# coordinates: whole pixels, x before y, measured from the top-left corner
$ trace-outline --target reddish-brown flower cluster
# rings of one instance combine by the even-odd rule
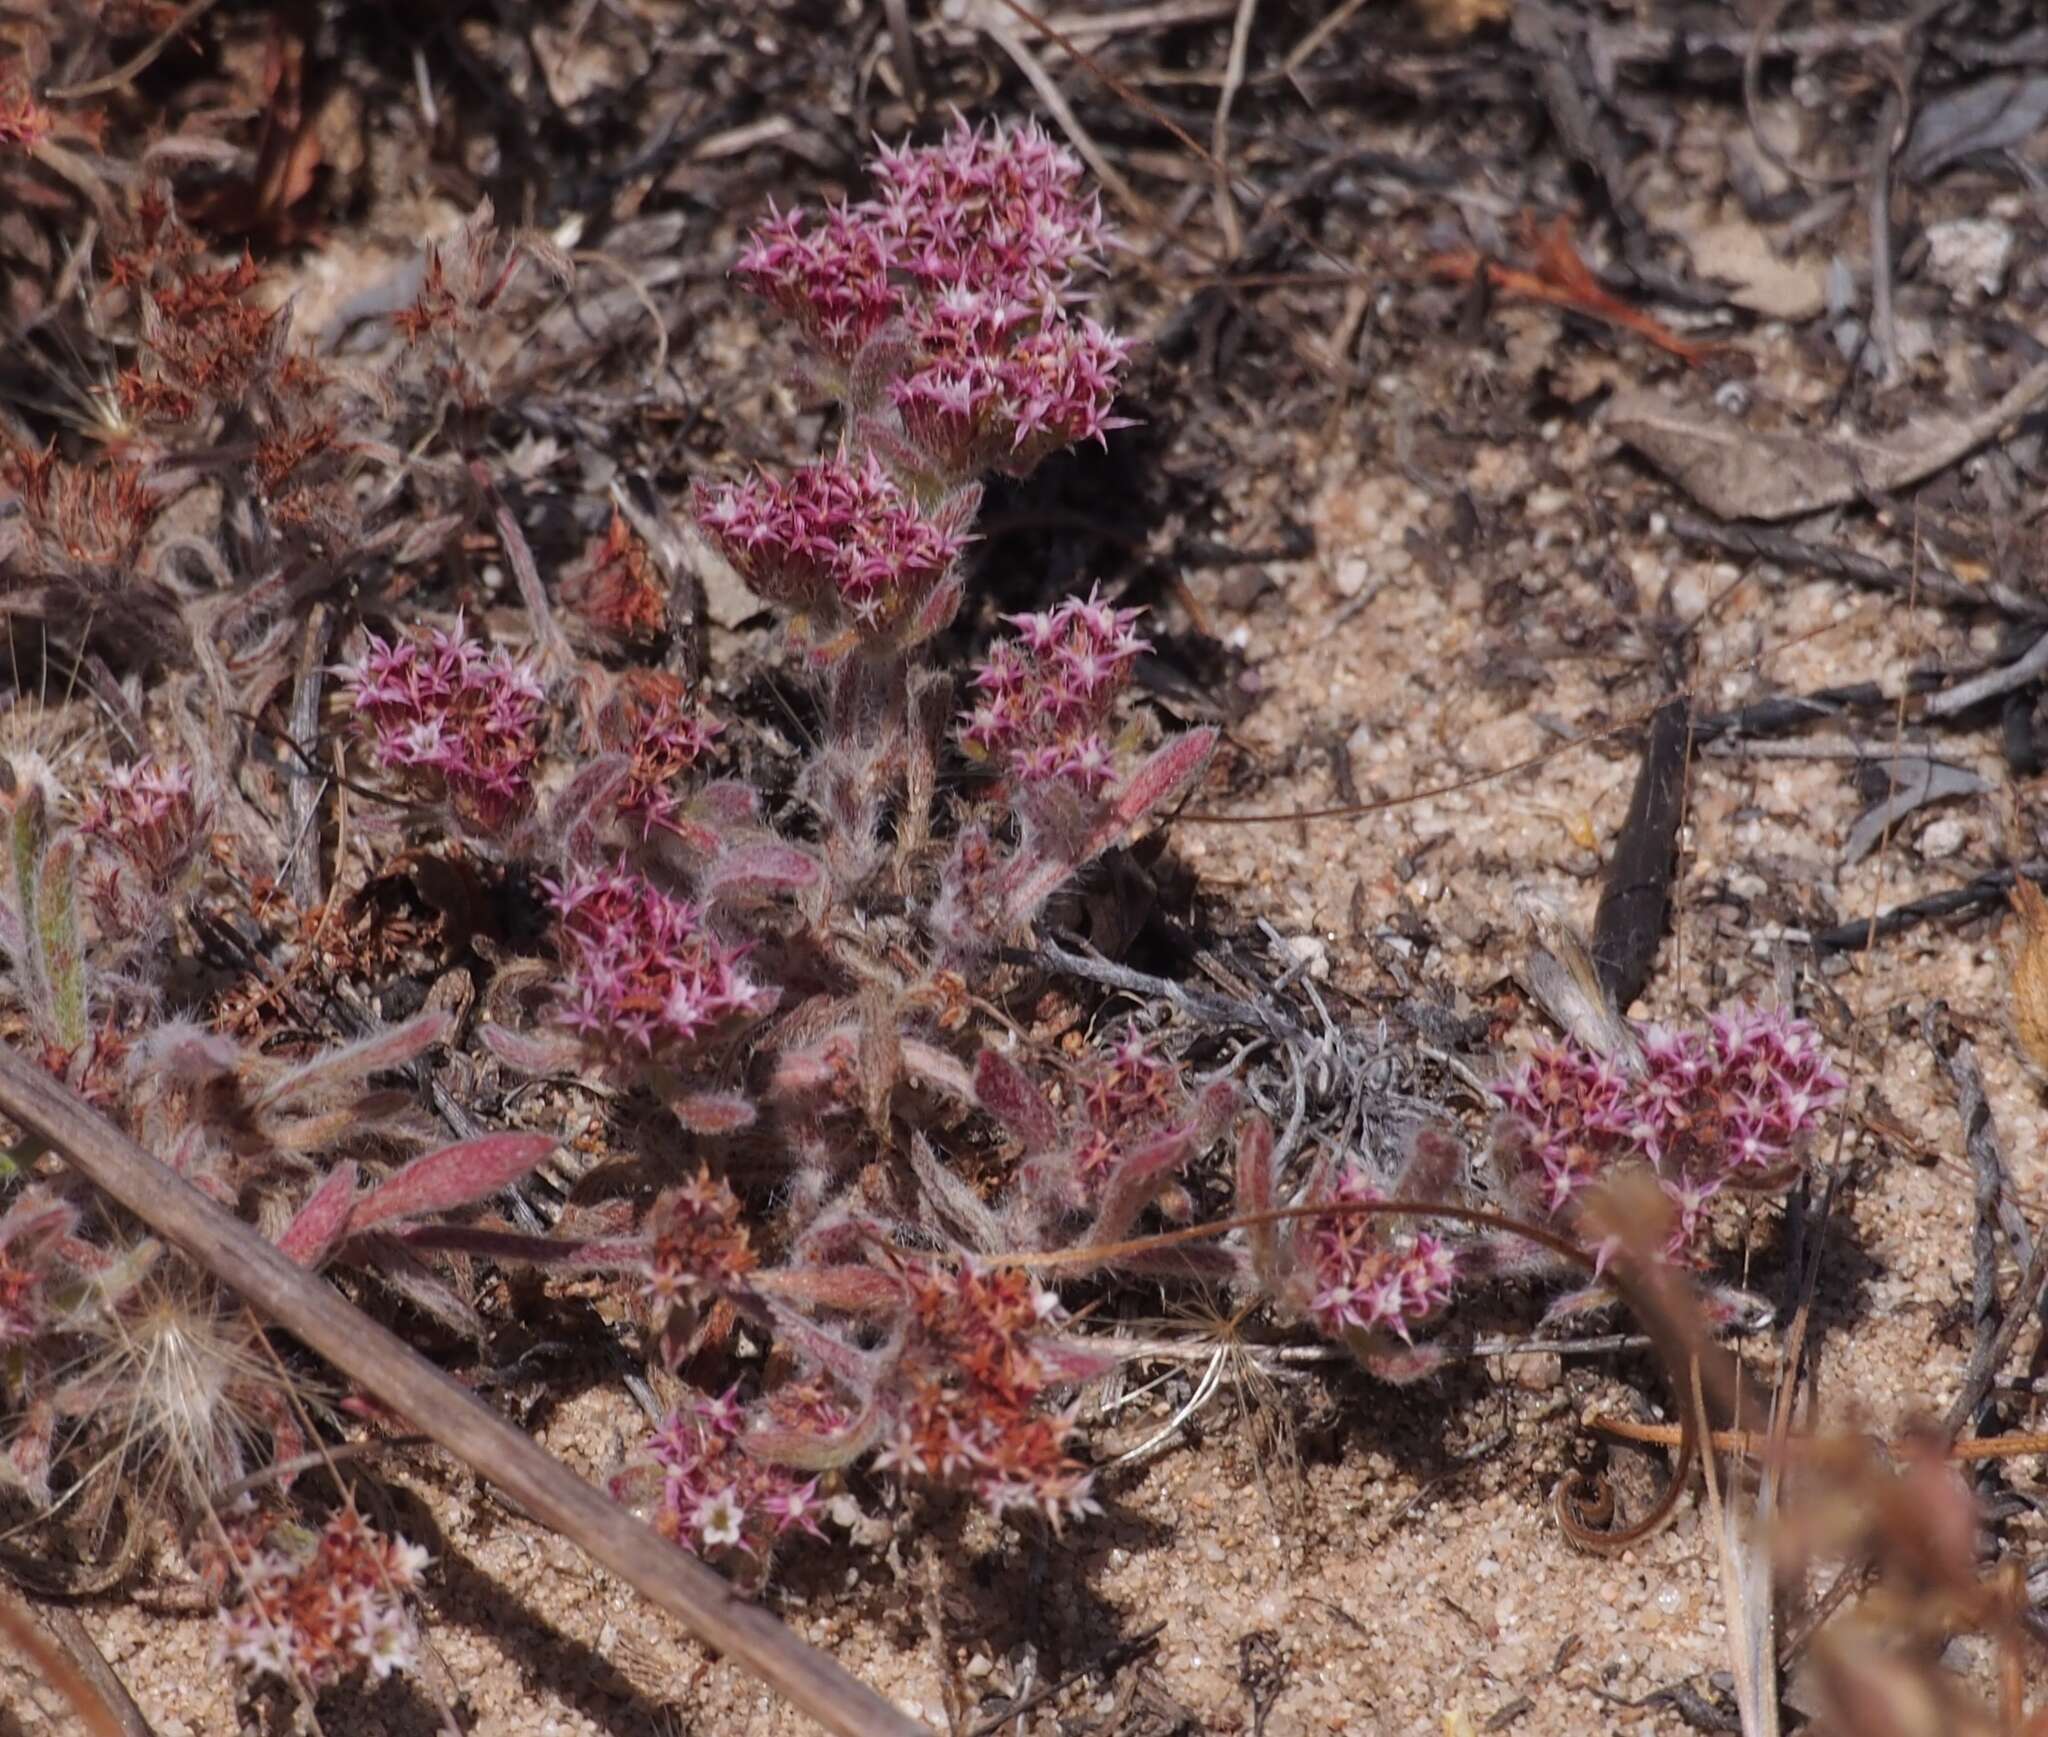
[[[247,252],[235,265],[208,271],[184,257],[167,277],[143,291],[146,367],[132,368],[122,375],[118,386],[124,405],[136,414],[168,422],[190,422],[209,404],[241,404],[258,384],[270,381],[281,363],[275,340],[279,313],[256,305],[250,297],[261,273]]]
[[[892,1424],[876,1464],[970,1488],[994,1513],[1020,1507],[1039,1511],[1055,1522],[1096,1512],[1090,1472],[1069,1452],[1072,1416],[1047,1410],[1039,1403],[1061,1375],[1045,1341],[1063,1315],[1058,1299],[1018,1268],[983,1268],[964,1262],[914,1267],[906,1274],[911,1306],[910,1335],[892,1408]]]
[[[606,642],[621,648],[647,645],[668,630],[668,591],[644,543],[616,509],[605,532],[589,542],[580,561],[561,576],[557,594],[563,606]]]
[[[40,451],[0,443],[0,483],[21,502],[24,521],[33,538],[25,552],[40,575],[77,566],[101,571],[134,567],[161,509],[161,501],[149,490],[139,466],[119,461],[77,463],[57,457],[54,444]],[[5,526],[0,526],[0,549],[6,543]]]
[[[723,1179],[714,1179],[706,1167],[693,1179],[661,1194],[647,1220],[648,1246],[646,1288],[649,1299],[659,1307],[724,1295],[738,1287],[759,1265],[737,1196]]]
[[[229,1528],[230,1571],[237,1600],[221,1614],[220,1654],[250,1674],[271,1675],[320,1689],[365,1666],[379,1679],[413,1666],[419,1638],[403,1600],[418,1589],[428,1553],[399,1537],[386,1538],[347,1507],[333,1516],[317,1536],[292,1527],[265,1532],[256,1524],[244,1523]]]
[[[53,129],[50,113],[35,102],[25,81],[11,77],[0,80],[0,150],[11,150],[26,154],[32,152]]]
[[[680,679],[656,672],[637,672],[625,682],[600,719],[599,733],[607,749],[629,756],[630,764],[617,803],[617,811],[643,842],[659,830],[682,836],[694,835],[680,820],[687,798],[685,782],[721,733],[718,723],[699,716],[691,705],[687,687]]]
[[[68,1273],[62,1245],[76,1229],[77,1215],[73,1207],[34,1188],[17,1195],[0,1216],[0,1351],[31,1341],[48,1330],[59,1307],[52,1292]]]
[[[1078,1097],[1088,1125],[1076,1158],[1076,1168],[1087,1183],[1097,1187],[1117,1169],[1120,1155],[1186,1117],[1190,1106],[1179,1068],[1153,1052],[1139,1033],[1127,1032],[1107,1055],[1099,1057],[1084,1071],[1078,1083]]]

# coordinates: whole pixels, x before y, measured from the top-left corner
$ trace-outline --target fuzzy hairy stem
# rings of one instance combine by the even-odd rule
[[[828,1730],[851,1737],[917,1737],[923,1728],[631,1516],[400,1340],[153,1158],[70,1091],[11,1050],[0,1049],[0,1113],[44,1139],[78,1171],[266,1317],[286,1329],[545,1524],[688,1626],[707,1645],[724,1652]]]

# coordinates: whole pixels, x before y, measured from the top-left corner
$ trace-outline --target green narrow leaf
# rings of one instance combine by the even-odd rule
[[[85,963],[79,931],[77,907],[76,842],[66,837],[45,851],[38,880],[34,942],[49,995],[46,1017],[51,1036],[69,1053],[83,1049],[89,1037],[89,1013]]]

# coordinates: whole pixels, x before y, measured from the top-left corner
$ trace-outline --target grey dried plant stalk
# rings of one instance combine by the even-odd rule
[[[690,1628],[703,1643],[725,1653],[825,1729],[849,1737],[923,1737],[923,1728],[699,1564],[646,1527],[392,1334],[152,1157],[64,1086],[12,1050],[0,1046],[0,1114],[45,1142],[81,1174],[267,1318],[293,1334],[524,1509]]]

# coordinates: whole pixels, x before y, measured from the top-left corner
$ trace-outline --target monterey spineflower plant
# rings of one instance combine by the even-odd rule
[[[453,628],[387,640],[371,633],[357,662],[340,669],[357,731],[380,769],[397,773],[425,797],[443,799],[464,830],[489,839],[504,834],[531,812],[546,693],[535,667],[468,635],[459,619]]]
[[[1623,1162],[1647,1163],[1676,1212],[1668,1250],[1675,1255],[1697,1246],[1709,1203],[1722,1191],[1782,1188],[1799,1167],[1801,1143],[1846,1091],[1811,1024],[1784,1013],[1745,1009],[1712,1019],[1703,1032],[1652,1026],[1641,1031],[1639,1066],[1590,1054],[1570,1043],[1541,1049],[1495,1090],[1504,1110],[1501,1138],[1515,1186],[1545,1215],[1569,1217],[1577,1197]]]

